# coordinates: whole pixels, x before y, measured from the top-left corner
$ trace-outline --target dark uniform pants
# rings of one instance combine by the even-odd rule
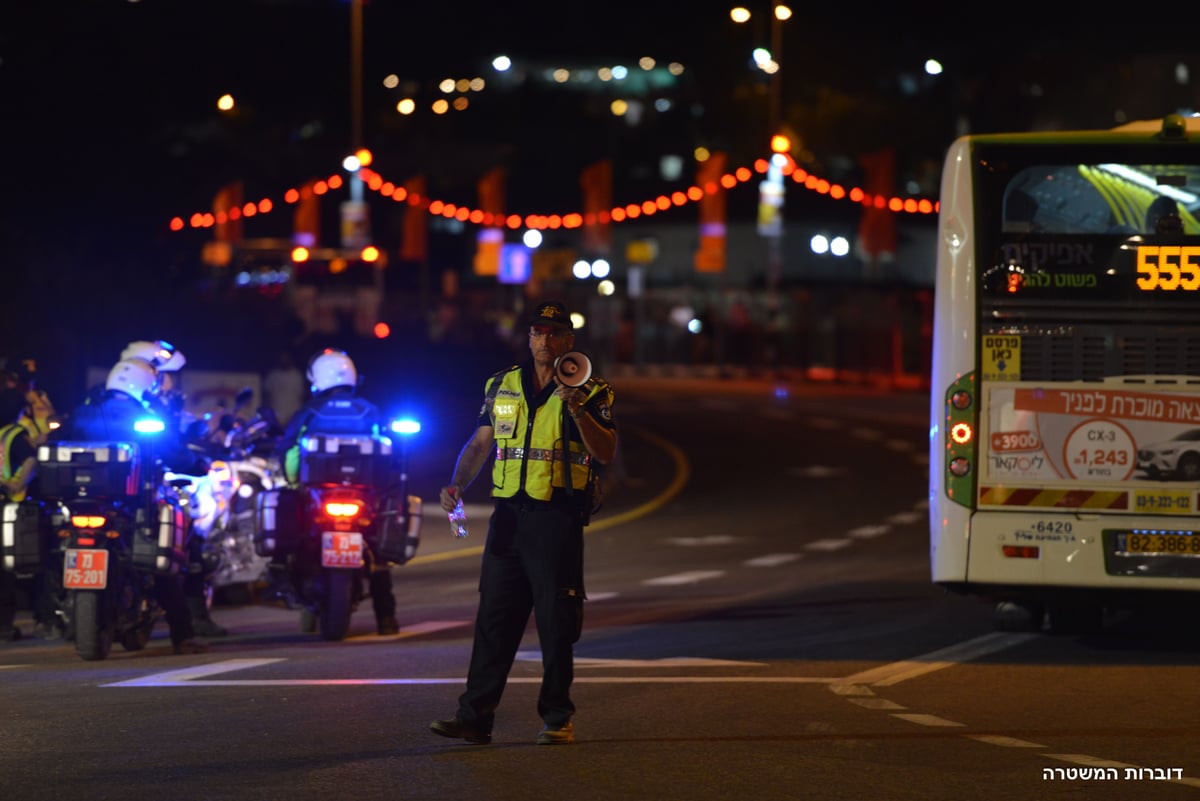
[[[576,710],[569,696],[573,677],[573,645],[581,635],[584,593],[583,576],[583,528],[579,513],[546,503],[499,501],[491,518],[481,565],[480,599],[466,689],[459,700],[459,718],[489,732],[531,612],[534,614],[542,656],[543,678],[538,700],[538,714],[546,724],[555,728],[569,721]]]

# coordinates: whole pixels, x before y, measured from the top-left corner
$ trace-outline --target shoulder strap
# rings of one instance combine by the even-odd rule
[[[519,369],[519,365],[514,365],[496,372],[490,378],[486,389],[485,400],[489,405],[494,401],[498,393],[504,377],[512,371]]]

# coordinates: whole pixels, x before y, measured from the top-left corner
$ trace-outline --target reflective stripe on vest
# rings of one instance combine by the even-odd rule
[[[521,489],[534,500],[550,501],[555,488],[565,488],[563,469],[563,407],[561,399],[552,394],[530,417],[531,409],[523,393],[520,368],[514,368],[503,375],[489,412],[494,430],[497,449],[493,469],[493,497],[514,497]],[[571,487],[574,492],[585,492],[590,475],[590,460],[581,442],[571,440],[567,445],[571,458]],[[544,458],[553,454],[553,459]]]
[[[0,475],[5,481],[13,478],[13,470],[10,461],[11,449],[16,438],[25,431],[19,423],[12,423],[0,428],[0,439],[4,451],[0,454]]]
[[[532,448],[528,450],[528,458],[532,460],[547,461],[562,460],[564,456],[562,449],[554,450]],[[497,460],[513,459],[518,460],[525,458],[526,449],[517,447],[503,448],[497,447],[496,456]],[[580,465],[589,465],[591,460],[590,455],[585,453],[572,453],[570,457],[572,463]]]

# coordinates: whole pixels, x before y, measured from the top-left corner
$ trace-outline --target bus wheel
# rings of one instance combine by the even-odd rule
[[[1002,601],[996,604],[993,613],[993,626],[998,631],[1023,632],[1041,632],[1044,613],[1042,605],[1032,602]]]

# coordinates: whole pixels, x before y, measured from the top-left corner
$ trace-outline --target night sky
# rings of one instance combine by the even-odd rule
[[[342,0],[7,0],[0,5],[0,92],[4,174],[0,223],[0,256],[8,311],[0,320],[0,355],[32,350],[84,358],[155,330],[191,329],[206,310],[196,284],[201,233],[171,234],[169,219],[209,208],[217,189],[234,179],[245,181],[247,198],[280,197],[286,188],[335,171],[351,145],[351,4]],[[765,134],[765,81],[752,76],[746,55],[752,43],[768,39],[765,28],[730,23],[727,2],[427,2],[366,0],[363,7],[363,133],[381,171],[399,182],[420,171],[429,174],[432,192],[461,203],[475,203],[475,180],[493,165],[509,168],[509,205],[517,212],[579,210],[578,169],[606,156],[619,163],[615,200],[625,203],[657,190],[647,168],[665,149],[688,153],[694,143],[729,150],[740,164],[754,157]],[[784,24],[782,116],[805,136],[813,172],[853,181],[859,156],[893,146],[901,174],[915,174],[938,162],[963,119],[977,131],[1049,127],[1095,127],[1113,124],[1116,105],[1134,117],[1160,115],[1196,100],[1194,86],[1177,87],[1161,54],[1174,48],[1169,37],[1131,36],[1126,24],[1024,16],[1020,4],[986,7],[986,18],[946,4],[923,4],[917,12],[868,10],[865,4],[796,5],[796,17]],[[688,69],[673,89],[674,109],[635,130],[614,124],[605,114],[607,100],[548,87],[491,92],[461,116],[400,118],[381,77],[391,71],[430,95],[439,77],[491,76],[489,62],[500,51],[532,66],[596,66],[651,55],[661,63],[677,59]],[[935,82],[921,75],[920,65],[929,55],[944,59],[950,78]],[[214,104],[228,90],[240,102],[235,115],[221,115]],[[264,222],[252,235],[287,235],[285,216],[271,232]],[[769,3],[748,3],[762,18]]]

